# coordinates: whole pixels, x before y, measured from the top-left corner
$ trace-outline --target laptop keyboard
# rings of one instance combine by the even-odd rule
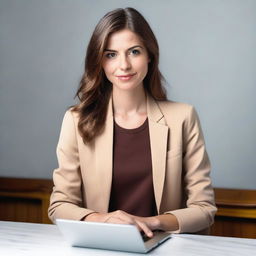
[[[141,236],[142,236],[144,242],[146,242],[151,239],[156,235],[158,235],[156,234],[163,231],[154,230],[156,231],[153,231],[153,236],[152,237],[148,237],[146,234],[141,232]]]
[[[156,230],[154,231],[153,232],[153,236],[151,238],[146,235],[144,235],[146,234],[141,232],[141,236],[142,236],[144,242],[146,242],[153,238],[155,238],[153,237],[160,233],[162,233],[164,232],[160,230]]]
[[[146,242],[152,238],[153,237],[148,237],[147,235],[143,234],[142,235],[143,241]]]

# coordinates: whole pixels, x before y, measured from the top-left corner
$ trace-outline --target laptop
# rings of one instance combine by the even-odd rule
[[[96,222],[77,221],[62,219],[57,219],[56,223],[60,231],[64,237],[72,246],[81,247],[102,249],[131,252],[146,253],[150,251],[171,237],[170,233],[159,231],[154,232],[154,236],[150,238],[143,236],[135,225],[123,224],[100,223]]]

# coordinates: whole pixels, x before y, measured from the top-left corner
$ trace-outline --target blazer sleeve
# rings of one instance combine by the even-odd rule
[[[194,108],[191,105],[190,108],[186,119],[185,119],[183,131],[184,136],[183,141],[183,159],[182,163],[183,173],[184,191],[186,195],[186,208],[174,210],[166,213],[171,213],[177,217],[179,224],[179,230],[174,232],[177,233],[191,232],[191,233],[206,229],[213,223],[216,210],[213,188],[212,188],[210,176],[210,162],[206,150],[203,136],[198,116]]]
[[[73,117],[71,110],[68,110],[65,114],[62,125],[59,140],[56,151],[58,160],[58,168],[54,170],[53,175],[53,180],[54,184],[53,191],[50,198],[50,204],[48,210],[48,216],[54,223],[57,218],[80,220],[86,216],[94,211],[84,208],[83,204],[81,188],[82,183],[80,169],[80,164],[78,150],[76,130]]]

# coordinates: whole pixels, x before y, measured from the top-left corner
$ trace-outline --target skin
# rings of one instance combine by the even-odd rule
[[[146,49],[136,34],[135,34],[129,30],[122,30],[111,35],[108,41],[108,44],[104,53],[103,66],[104,71],[108,79],[113,85],[113,108],[115,121],[122,127],[129,129],[139,127],[144,122],[147,117],[146,108],[146,96],[144,91],[143,82],[148,70],[149,57]],[[129,74],[134,74],[130,80],[126,81],[122,81],[118,76],[123,75],[127,75]]]
[[[109,38],[107,46],[104,52],[104,55],[102,67],[108,79],[113,84],[113,106],[114,118],[119,126],[129,129],[136,128],[143,124],[147,117],[146,100],[146,96],[143,85],[143,81],[148,71],[148,64],[150,60],[146,49],[137,35],[128,29],[126,29],[113,33]],[[149,217],[141,217],[129,214],[121,210],[108,213],[99,213],[95,212],[86,216],[84,220],[89,221],[122,224],[132,224],[137,226],[139,230],[144,232],[149,237],[153,236],[152,230],[174,231],[179,228],[177,218],[171,214],[166,214]]]

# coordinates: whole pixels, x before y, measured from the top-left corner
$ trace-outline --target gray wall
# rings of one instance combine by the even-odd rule
[[[151,1],[147,0],[133,1],[37,0],[0,0],[0,176],[51,178],[53,168],[57,166],[55,151],[62,119],[66,108],[75,103],[73,97],[83,70],[84,57],[87,44],[93,29],[99,19],[108,11],[118,7],[134,7],[143,13],[151,25],[158,39],[161,51],[160,67],[168,83],[168,93],[170,99],[189,103],[195,106],[199,114],[212,164],[212,179],[215,187],[241,188],[256,189],[256,142],[255,138],[256,124],[256,78],[255,74],[256,60],[256,0],[187,0]]]

